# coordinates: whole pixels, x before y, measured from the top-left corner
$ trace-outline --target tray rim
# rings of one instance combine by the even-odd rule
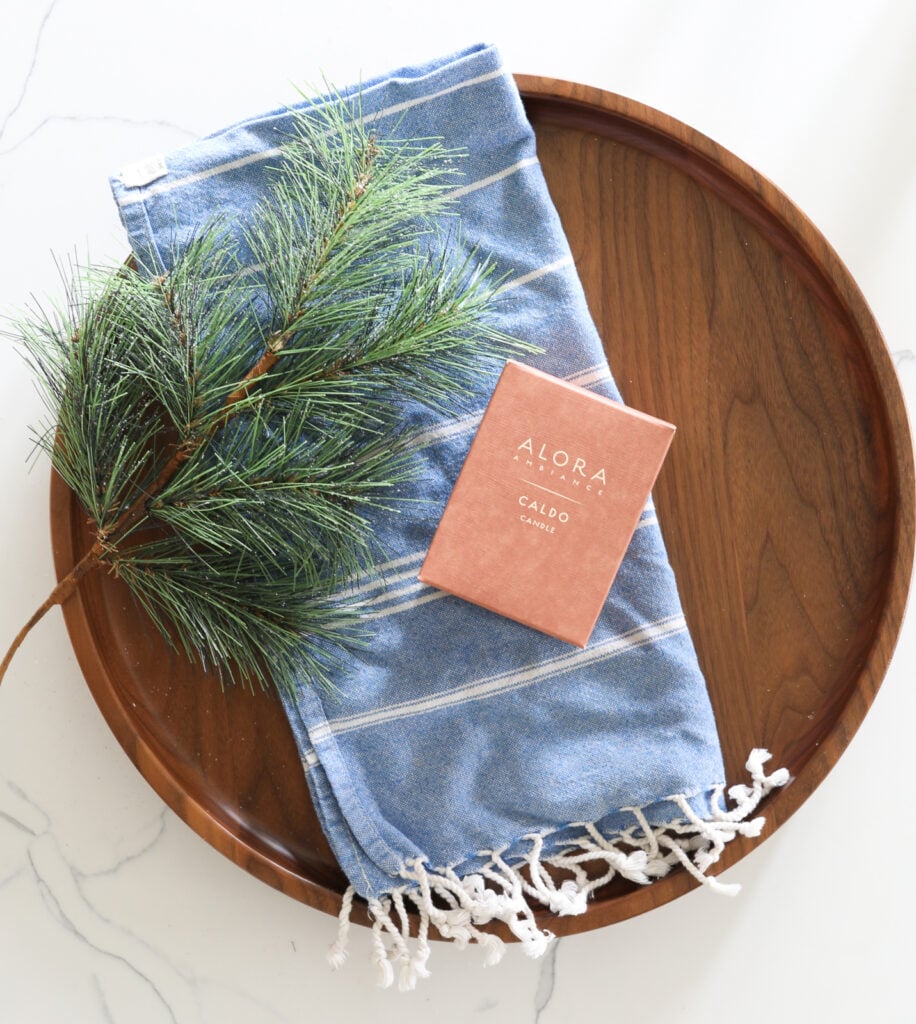
[[[894,567],[870,648],[838,717],[788,785],[770,795],[764,807],[767,821],[759,840],[739,838],[728,844],[716,868],[717,874],[741,859],[781,825],[805,802],[834,766],[866,716],[888,668],[903,621],[913,564],[916,496],[912,441],[905,405],[889,351],[864,296],[843,262],[813,222],[774,184],[726,148],[672,116],[616,93],[561,79],[517,73],[516,80],[523,101],[630,123],[642,149],[650,149],[654,136],[669,150],[672,141],[680,147],[685,170],[715,189],[717,176],[741,187],[752,215],[755,207],[783,225],[794,244],[812,265],[820,268],[830,290],[852,322],[883,401],[882,411],[892,445],[896,513],[890,562]],[[191,794],[156,751],[156,743],[130,715],[91,640],[94,626],[87,603],[79,592],[62,606],[65,622],[80,668],[109,728],[145,779],[172,810],[217,850],[255,876],[308,905],[333,915],[339,912],[342,895],[291,869],[211,815],[201,794]],[[699,885],[687,872],[678,871],[650,885],[607,900],[593,902],[584,916],[559,918],[542,911],[535,915],[559,935],[589,930],[629,918],[675,899]],[[53,470],[50,491],[52,547],[57,578],[66,574],[77,558],[69,523],[72,494]],[[354,921],[370,923],[364,907],[354,903]]]

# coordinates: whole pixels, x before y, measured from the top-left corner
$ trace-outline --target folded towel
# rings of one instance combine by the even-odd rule
[[[761,820],[746,820],[767,790],[786,781],[784,772],[764,776],[765,751],[754,751],[748,763],[753,783],[729,791],[737,806],[725,810],[723,766],[715,723],[651,500],[646,507],[588,647],[577,649],[418,582],[418,571],[500,368],[481,367],[473,411],[449,418],[405,400],[402,425],[423,467],[399,515],[379,518],[378,535],[387,560],[353,588],[370,641],[333,672],[339,692],[332,695],[302,679],[297,695],[284,700],[319,819],[350,883],[331,960],[341,962],[353,892],[369,901],[379,980],[390,984],[398,963],[404,988],[427,973],[429,927],[463,944],[475,940],[486,946],[488,962],[500,958],[503,943],[480,926],[503,921],[531,955],[542,954],[552,936],[537,926],[532,910],[542,905],[559,914],[582,914],[589,894],[618,874],[645,885],[679,863],[701,879],[733,835],[759,833]],[[619,400],[559,219],[549,196],[517,89],[493,47],[476,47],[423,66],[406,68],[314,102],[359,102],[365,119],[398,138],[441,137],[447,146],[467,149],[463,179],[455,190],[462,229],[454,244],[492,255],[504,279],[498,311],[502,330],[545,347],[530,364],[609,398]],[[176,244],[213,213],[244,216],[263,193],[291,125],[291,111],[284,109],[246,121],[171,153],[164,163],[112,178],[112,187],[133,248],[143,266],[165,266]],[[419,935],[409,940],[407,906],[418,911]]]

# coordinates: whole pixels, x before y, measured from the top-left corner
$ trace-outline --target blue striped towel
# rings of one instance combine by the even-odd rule
[[[541,955],[553,936],[536,925],[532,910],[544,906],[559,914],[582,914],[589,894],[618,874],[645,885],[679,863],[702,880],[731,836],[758,833],[762,819],[746,820],[764,793],[785,781],[784,773],[763,775],[764,750],[749,759],[752,784],[730,790],[738,806],[725,810],[723,769],[716,727],[651,500],[646,508],[589,646],[582,651],[419,583],[417,572],[493,387],[498,367],[481,371],[476,410],[451,419],[406,402],[402,418],[424,467],[417,489],[425,502],[405,502],[402,514],[379,522],[379,539],[388,556],[376,573],[354,587],[372,641],[337,672],[338,695],[330,696],[303,679],[297,699],[284,702],[321,824],[349,881],[331,961],[341,963],[353,893],[367,900],[374,920],[373,950],[380,983],[389,984],[398,965],[403,988],[427,972],[429,927],[459,943],[480,942],[490,963],[502,956],[503,943],[481,926],[503,921],[531,956]],[[505,278],[500,304],[501,328],[547,348],[532,365],[602,395],[619,400],[559,219],[547,190],[519,95],[495,48],[481,46],[360,84],[363,117],[401,138],[441,137],[447,146],[467,149],[464,181],[456,190],[462,227],[460,244],[492,254]],[[246,213],[261,194],[291,120],[288,108],[237,124],[169,155],[165,164],[112,178],[113,191],[134,250],[145,265],[165,264],[175,234],[190,231],[214,211]],[[419,935],[409,938],[408,907],[417,914]]]

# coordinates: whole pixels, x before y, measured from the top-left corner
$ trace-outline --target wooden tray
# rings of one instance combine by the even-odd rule
[[[568,83],[524,76],[518,79],[538,140],[540,156],[617,380],[629,401],[679,425],[679,436],[655,489],[656,502],[719,724],[729,781],[744,781],[744,760],[753,746],[766,746],[795,779],[766,804],[767,834],[779,827],[825,778],[863,719],[885,672],[901,622],[913,555],[914,495],[912,450],[899,387],[878,329],[855,283],[822,236],[777,189],[728,152],[672,118],[615,95]],[[193,829],[247,871],[311,906],[336,914],[345,882],[320,829],[280,704],[265,693],[227,692],[171,654],[116,580],[93,573],[63,610],[81,668],[109,725],[148,782]],[[582,917],[550,918],[550,928],[563,935],[621,920],[678,897],[696,884],[681,870],[645,889],[617,883],[600,892]],[[82,512],[57,478],[51,489],[52,534],[57,575],[65,574],[89,544]],[[722,863],[731,865],[755,846],[740,838],[728,847]]]

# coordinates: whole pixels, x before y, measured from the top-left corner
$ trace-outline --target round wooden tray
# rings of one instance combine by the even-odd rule
[[[884,343],[857,286],[823,237],[779,191],[734,156],[666,115],[604,91],[525,75],[517,79],[538,138],[540,157],[617,380],[627,400],[679,425],[678,437],[654,491],[659,513],[716,713],[730,782],[745,780],[744,760],[753,746],[766,746],[795,779],[766,803],[767,834],[776,829],[800,806],[833,766],[861,722],[884,675],[902,619],[915,542],[912,449],[901,395]],[[227,692],[169,652],[117,580],[93,573],[63,609],[81,669],[108,723],[135,764],[163,799],[206,840],[249,872],[309,905],[336,914],[346,882],[320,830],[281,705],[267,693]],[[696,884],[681,870],[647,888],[615,883],[599,893],[582,917],[549,918],[555,933],[571,933],[621,920],[678,897]],[[50,493],[56,572],[65,575],[89,543],[84,514],[57,478]],[[755,844],[739,838],[726,849],[724,866],[744,856]]]

